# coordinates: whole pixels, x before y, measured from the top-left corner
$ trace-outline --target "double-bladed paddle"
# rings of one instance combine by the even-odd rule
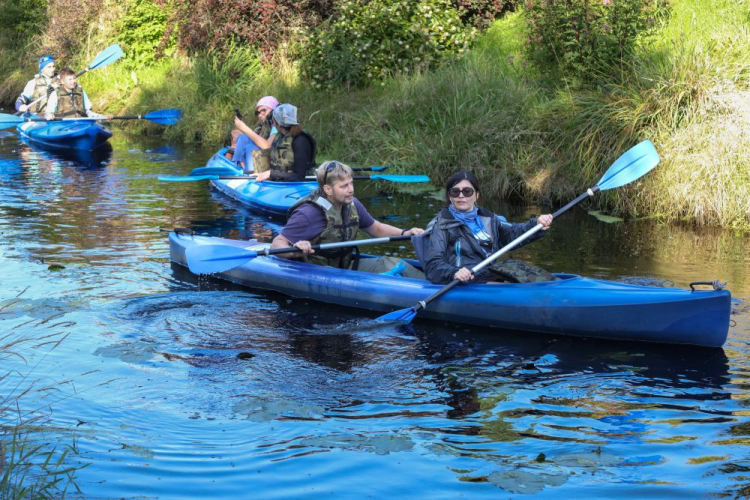
[[[79,77],[89,71],[107,66],[117,61],[124,55],[120,45],[115,43],[101,51],[89,65],[89,66],[75,75]],[[29,108],[40,101],[47,99],[48,96],[42,96],[28,104]],[[19,112],[16,114],[19,115],[23,113]]]
[[[267,248],[255,250],[242,248],[224,244],[209,244],[191,247],[186,250],[185,255],[190,271],[195,274],[206,274],[222,272],[239,266],[248,261],[260,256],[297,252],[301,251],[295,247],[288,247],[273,249]],[[311,246],[315,250],[323,250],[370,245],[411,239],[410,235],[385,237],[317,245]]]
[[[353,176],[353,180],[380,180],[397,183],[425,183],[430,181],[429,177],[425,175],[405,175],[375,174],[373,175],[357,175]],[[207,180],[225,180],[242,179],[253,180],[254,177],[238,175],[234,176],[206,175],[198,175],[196,176],[158,176],[158,181],[171,182],[193,182]],[[308,176],[304,178],[308,181],[316,181],[316,176]],[[0,128],[2,128],[2,119],[0,114]]]
[[[629,150],[614,162],[597,184],[553,214],[553,218],[555,219],[577,204],[600,191],[622,186],[638,179],[654,168],[660,161],[658,154],[651,142],[647,140],[640,143]],[[439,298],[461,282],[461,280],[454,280],[426,299],[409,308],[395,311],[377,318],[376,322],[399,322],[410,323],[420,310],[425,309],[429,303]],[[540,223],[499,250],[472,268],[472,275],[493,262],[500,256],[542,229],[543,225]]]
[[[49,122],[74,121],[104,121],[109,119],[105,117],[91,117],[69,118],[46,120],[42,118],[21,116],[0,113],[0,129],[2,129],[18,125],[24,122],[41,122],[45,123]],[[115,116],[110,119],[118,120],[144,119],[156,123],[166,125],[174,125],[182,116],[181,110],[177,109],[165,109],[152,112],[145,115]]]

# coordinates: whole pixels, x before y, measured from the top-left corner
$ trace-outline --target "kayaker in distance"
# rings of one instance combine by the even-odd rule
[[[255,107],[255,115],[258,119],[256,126],[253,130],[237,115],[234,121],[237,128],[231,132],[232,139],[231,146],[234,150],[227,158],[231,159],[244,170],[250,167],[247,156],[251,153],[250,143],[254,143],[261,150],[270,148],[277,132],[276,128],[272,122],[272,112],[279,104],[278,100],[272,96],[265,96],[259,100]]]
[[[272,119],[278,131],[272,143],[269,154],[270,170],[254,174],[255,179],[259,182],[267,180],[276,181],[304,181],[307,173],[316,167],[315,159],[316,155],[316,141],[310,134],[303,130],[297,119],[297,108],[290,104],[281,104],[272,111]]]
[[[66,67],[61,70],[59,76],[61,84],[49,97],[45,117],[48,121],[57,118],[72,118],[89,117],[96,118],[111,119],[111,116],[102,115],[93,111],[90,100],[81,86],[77,84],[77,78],[75,72],[71,69]]]
[[[545,232],[552,222],[553,216],[547,213],[522,224],[510,223],[502,216],[493,213],[476,205],[479,198],[479,181],[470,171],[460,171],[449,178],[446,184],[446,205],[430,223],[431,233],[425,242],[424,266],[426,278],[433,283],[446,284],[456,279],[465,282],[483,283],[508,281],[519,282],[555,280],[554,276],[541,269],[519,261],[512,260],[494,264],[473,275],[470,269],[519,236],[541,223]],[[519,245],[519,247],[542,237],[545,233],[540,231]]]
[[[293,246],[301,250],[302,254],[297,253],[279,254],[283,258],[303,260],[315,264],[372,272],[386,272],[403,261],[391,257],[371,258],[359,260],[353,257],[351,248],[346,248],[317,252],[312,249],[313,245],[355,240],[360,229],[372,237],[384,237],[402,235],[417,235],[425,233],[421,228],[402,229],[376,221],[354,195],[353,173],[351,167],[336,161],[330,161],[322,164],[316,171],[318,186],[317,190],[290,208],[288,222],[272,242],[271,248],[281,248]],[[409,278],[412,271],[418,274],[414,277],[422,277],[421,272],[409,266],[402,274]]]
[[[28,111],[41,114],[45,111],[47,104],[47,98],[59,84],[59,80],[55,73],[55,62],[53,57],[49,55],[45,55],[39,59],[39,73],[27,83],[22,92],[15,103],[15,110],[24,113]],[[29,109],[29,104],[40,98],[38,102]]]

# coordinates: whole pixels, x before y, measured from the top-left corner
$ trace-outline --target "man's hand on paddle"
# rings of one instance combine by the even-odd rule
[[[300,240],[293,245],[295,247],[305,254],[311,254],[315,252],[312,248],[312,244],[308,241],[304,240]]]

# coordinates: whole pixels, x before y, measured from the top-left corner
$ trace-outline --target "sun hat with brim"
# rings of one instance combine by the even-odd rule
[[[55,62],[53,57],[49,55],[44,55],[46,56],[41,57],[39,61],[39,69],[40,71],[44,69],[47,65]]]
[[[290,104],[280,104],[273,112],[273,118],[277,125],[284,127],[289,127],[294,125],[298,125],[297,118],[297,108]]]
[[[256,109],[261,106],[265,106],[272,110],[273,110],[279,105],[279,101],[275,97],[271,96],[266,96],[261,98],[256,105]]]

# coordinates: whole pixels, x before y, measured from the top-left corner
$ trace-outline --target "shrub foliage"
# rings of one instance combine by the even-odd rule
[[[152,0],[130,0],[126,6],[124,14],[120,22],[118,40],[122,45],[126,54],[124,63],[133,68],[152,65],[154,61],[169,51],[174,45],[172,32],[165,35],[167,24],[170,14],[162,5]]]
[[[601,75],[606,75],[619,68],[628,60],[639,38],[649,34],[654,30],[658,20],[667,13],[666,0],[526,0],[526,9],[529,32],[527,47],[531,58],[544,65],[556,68],[565,76],[584,82],[595,80]]]
[[[352,87],[362,87],[391,75],[415,70],[432,68],[448,56],[461,55],[468,49],[475,35],[475,30],[464,25],[456,8],[447,0],[389,0],[353,1],[340,3],[337,14],[317,28],[308,42],[301,63],[302,73],[319,88]]]

